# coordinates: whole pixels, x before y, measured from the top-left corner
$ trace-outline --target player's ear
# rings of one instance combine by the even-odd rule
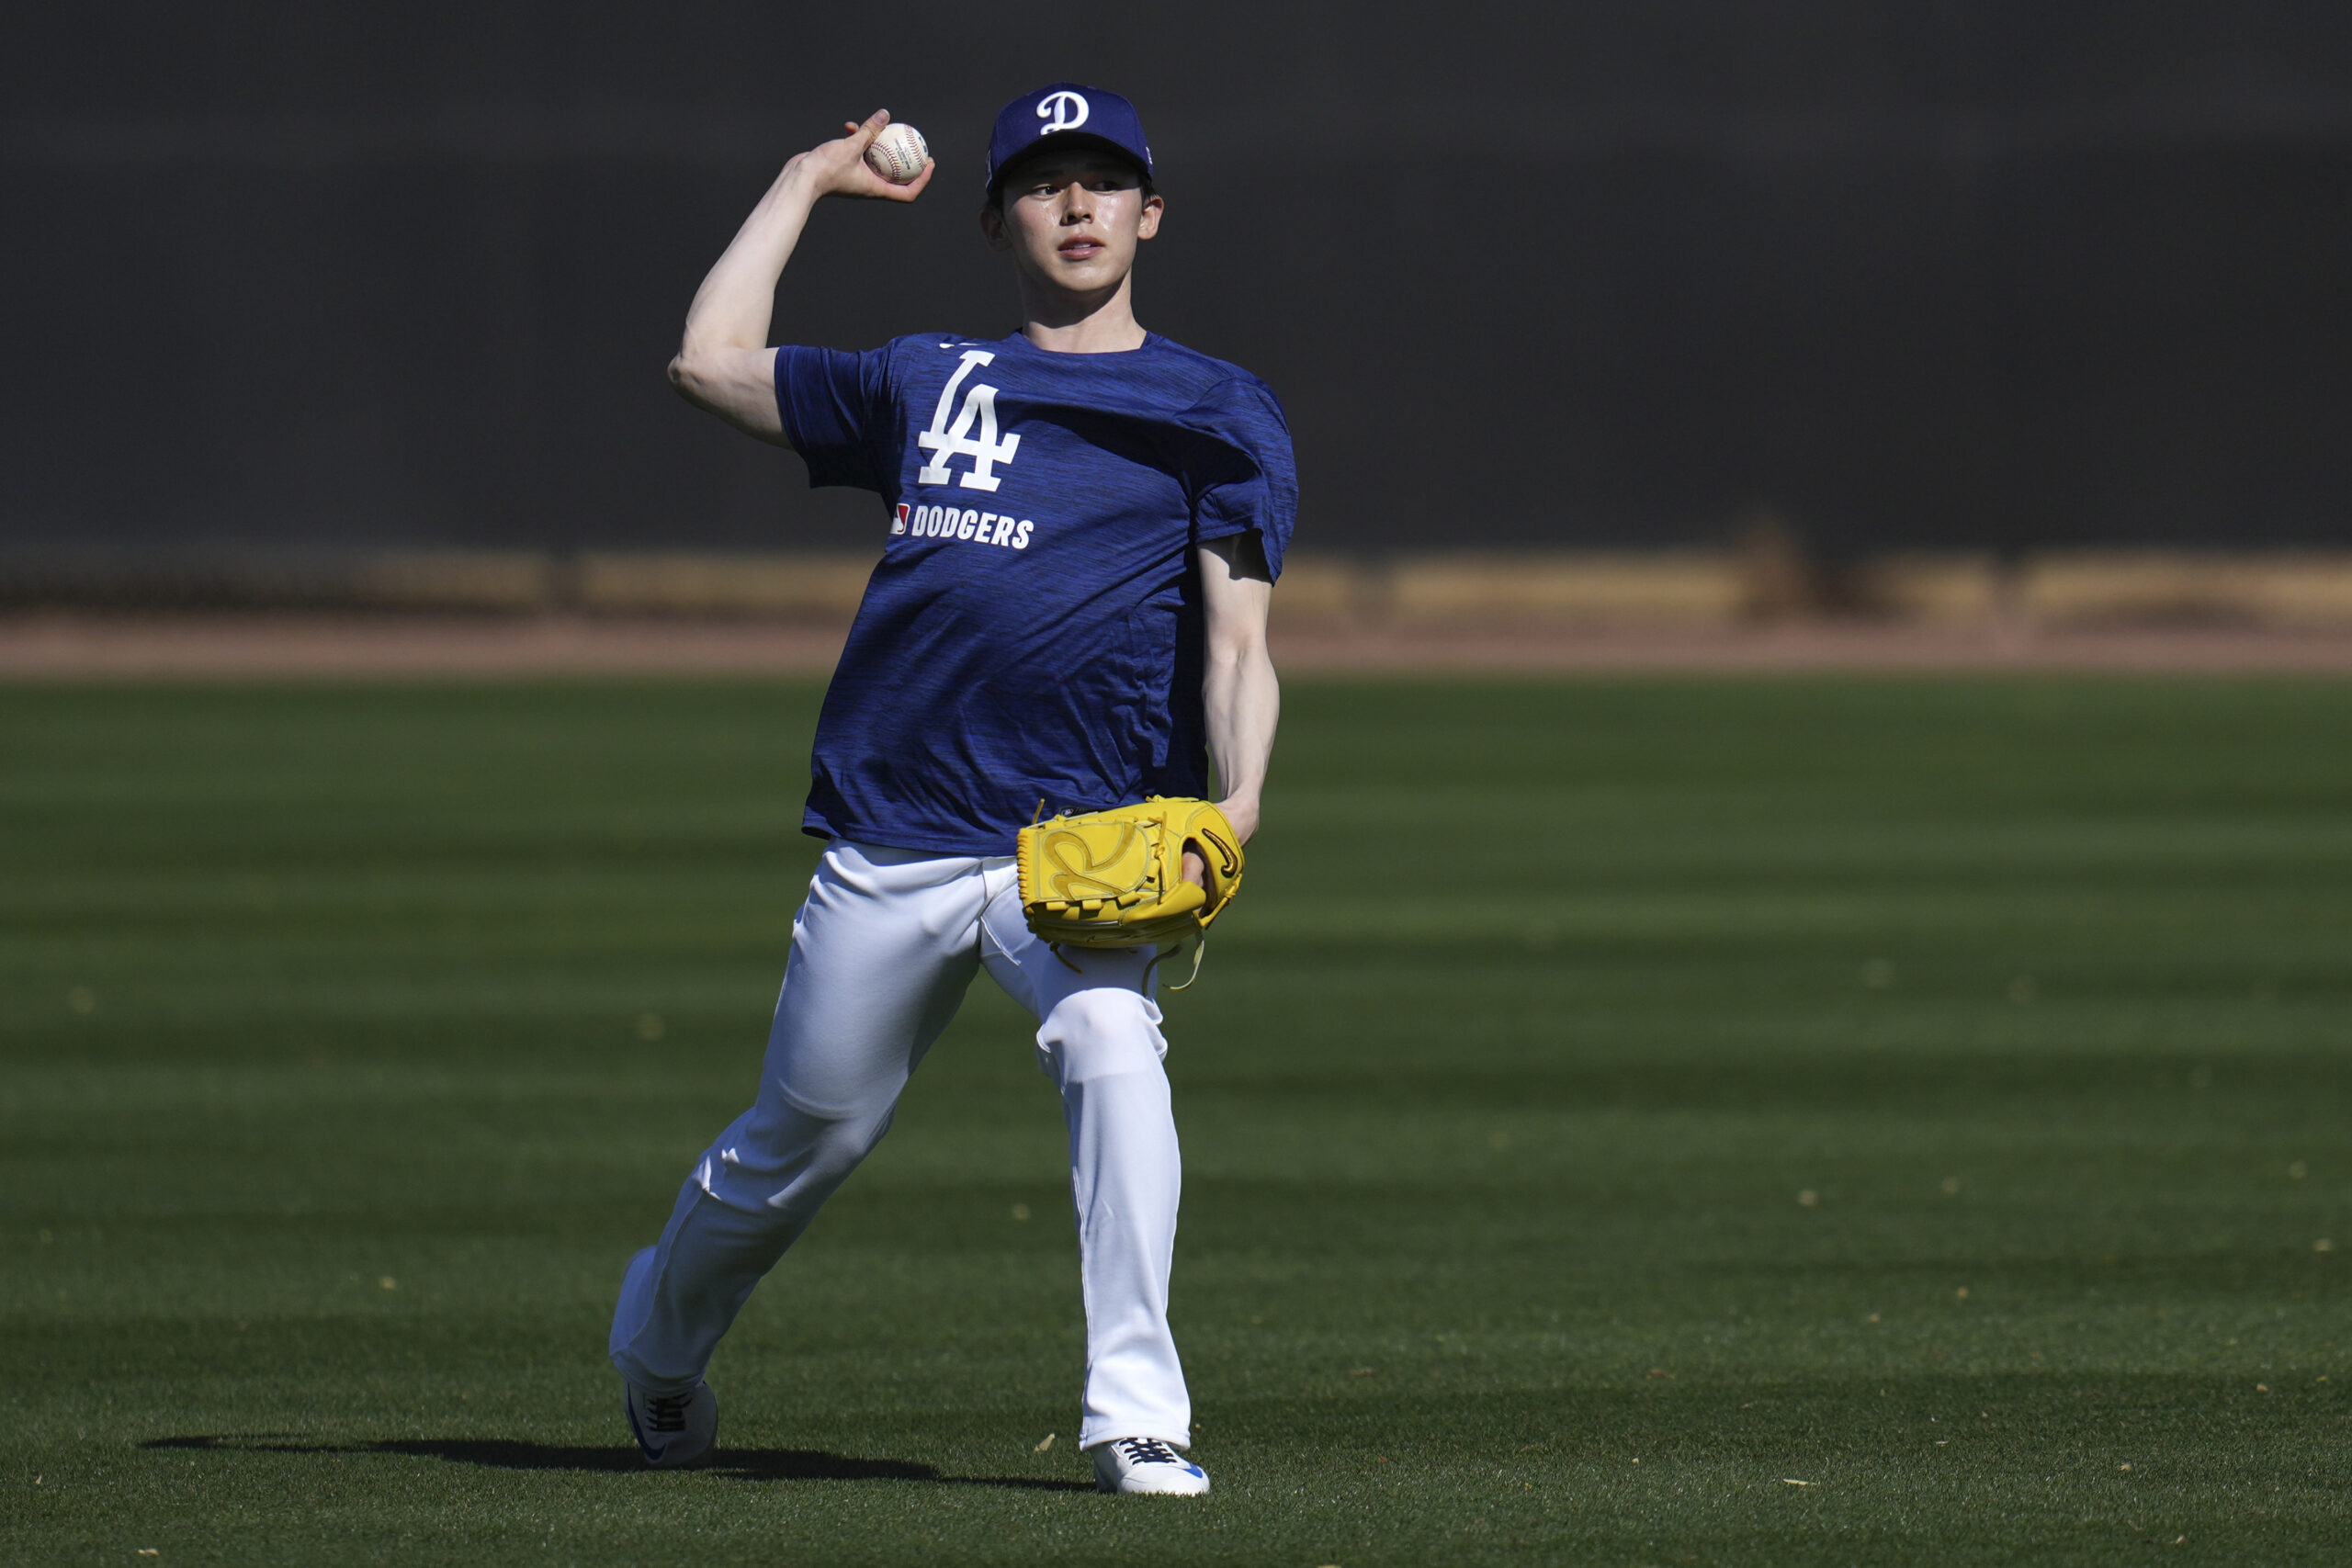
[[[1164,209],[1164,199],[1157,192],[1147,195],[1139,216],[1138,239],[1148,240],[1156,236]]]
[[[979,224],[985,239],[990,249],[1001,253],[1010,251],[1012,243],[999,200],[991,199],[978,213]]]

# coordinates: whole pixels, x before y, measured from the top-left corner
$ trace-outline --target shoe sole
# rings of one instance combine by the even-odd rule
[[[1204,1476],[1203,1483],[1197,1490],[1192,1489],[1145,1487],[1127,1488],[1113,1483],[1106,1483],[1098,1477],[1096,1489],[1099,1495],[1111,1495],[1169,1496],[1204,1496],[1209,1495],[1211,1489]]]

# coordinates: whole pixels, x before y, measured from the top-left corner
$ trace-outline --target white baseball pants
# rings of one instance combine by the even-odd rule
[[[1012,857],[946,857],[834,840],[824,852],[797,918],[755,1104],[720,1134],[691,1172],[658,1244],[637,1254],[626,1273],[609,1345],[613,1362],[631,1382],[665,1393],[692,1387],[751,1292],[886,1131],[908,1077],[948,1022],[980,966],[1038,1019],[1037,1060],[1064,1100],[1079,1238],[1087,1349],[1080,1446],[1140,1436],[1188,1445],[1191,1405],[1166,1314],[1182,1172],[1148,951],[1049,950],[1023,922]]]

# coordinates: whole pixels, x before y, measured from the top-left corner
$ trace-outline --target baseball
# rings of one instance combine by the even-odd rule
[[[894,123],[886,126],[867,147],[864,155],[866,164],[891,184],[905,185],[918,177],[929,159],[927,144],[920,131],[909,124]]]

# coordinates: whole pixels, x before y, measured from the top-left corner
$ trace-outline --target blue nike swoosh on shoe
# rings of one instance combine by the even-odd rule
[[[639,1444],[642,1457],[650,1463],[658,1464],[666,1454],[667,1449],[674,1443],[675,1438],[664,1442],[658,1447],[647,1440],[632,1409],[627,1411],[632,1433]]]

